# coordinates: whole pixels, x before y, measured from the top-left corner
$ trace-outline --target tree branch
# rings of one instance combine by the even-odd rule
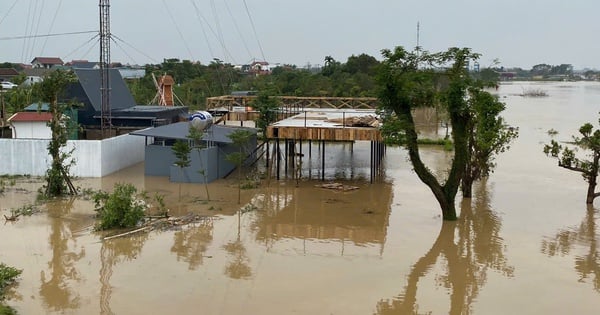
[[[587,170],[584,169],[580,167],[577,167],[562,163],[559,160],[558,166],[566,169],[583,173],[587,173]]]

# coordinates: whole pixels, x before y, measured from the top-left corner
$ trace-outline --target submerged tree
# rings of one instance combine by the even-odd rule
[[[467,102],[467,91],[474,84],[467,73],[467,62],[478,59],[479,55],[471,52],[468,48],[451,48],[444,53],[431,54],[423,51],[409,52],[398,46],[394,51],[383,50],[384,61],[379,69],[378,79],[381,89],[379,97],[384,118],[383,134],[387,143],[403,143],[407,148],[414,170],[422,182],[430,188],[441,207],[444,220],[457,220],[455,198],[465,171],[468,160],[468,145],[470,114]],[[445,182],[441,183],[422,161],[417,141],[417,133],[412,113],[413,109],[422,106],[432,106],[437,102],[442,102],[447,109],[452,130],[452,137],[454,148],[454,158]]]
[[[497,97],[478,87],[474,87],[469,90],[469,97],[468,104],[470,108],[471,118],[467,131],[469,135],[468,144],[468,160],[462,181],[461,186],[463,197],[470,198],[472,195],[472,185],[475,180],[479,180],[490,175],[494,171],[495,165],[495,156],[509,149],[509,145],[511,141],[518,137],[518,129],[507,125],[503,118],[499,115],[505,108],[505,104],[499,101]]]
[[[70,167],[76,162],[73,159],[69,160],[72,154],[73,150],[67,151],[63,151],[66,146],[68,137],[68,127],[69,117],[64,113],[71,108],[72,104],[59,103],[59,99],[69,84],[77,80],[73,72],[67,71],[57,70],[52,72],[37,86],[42,101],[49,103],[49,110],[52,116],[49,126],[52,133],[52,137],[48,145],[48,151],[52,159],[51,167],[46,171],[46,187],[45,194],[48,196],[61,196],[67,193],[74,194],[77,192],[72,184],[69,172]]]
[[[563,168],[581,173],[585,181],[589,182],[586,199],[586,204],[593,204],[594,199],[600,195],[600,192],[596,192],[597,179],[600,168],[600,129],[594,130],[592,123],[586,123],[579,128],[579,132],[582,137],[573,136],[572,144],[575,148],[571,148],[567,146],[560,145],[557,141],[551,139],[551,143],[544,146],[544,153],[558,160],[558,166]],[[575,155],[578,149],[589,151],[588,155],[589,159],[581,159]]]
[[[242,167],[247,156],[249,152],[248,146],[252,133],[247,130],[240,129],[235,131],[228,135],[228,136],[236,147],[237,147],[239,151],[231,153],[226,156],[226,160],[236,165],[238,172],[238,204],[241,203],[241,193],[242,171]]]
[[[204,135],[204,131],[198,128],[196,128],[190,124],[187,137],[192,140],[192,147],[198,152],[198,156],[200,165],[200,169],[198,171],[199,174],[203,176],[204,183],[207,199],[210,200],[210,196],[208,186],[207,175],[207,171],[202,160],[202,156],[201,152],[202,148],[202,140]]]
[[[190,157],[191,149],[187,141],[177,140],[172,147],[172,150],[176,158],[174,164],[179,168],[181,176],[183,180],[183,169],[190,166],[191,162]],[[181,200],[181,181],[179,184],[179,200]]]

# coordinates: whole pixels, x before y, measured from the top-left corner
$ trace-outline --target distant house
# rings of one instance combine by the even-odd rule
[[[18,71],[13,68],[0,68],[0,81],[10,81],[15,77],[19,75]]]
[[[56,57],[37,57],[33,59],[31,63],[33,68],[42,68],[49,69],[58,66],[62,66],[65,64],[64,63],[60,58]]]
[[[25,82],[24,80],[23,84],[28,86],[37,83],[41,82],[46,75],[53,70],[49,69],[41,68],[28,68],[30,69],[25,69],[21,72],[26,76]]]
[[[91,62],[87,60],[73,60],[69,62],[64,65],[70,67],[72,68],[85,69],[99,69],[100,67],[98,62]]]
[[[145,69],[144,68],[136,67],[120,67],[118,69],[123,79],[139,79],[144,77],[146,73]]]
[[[266,74],[270,73],[270,70],[269,63],[265,61],[254,61],[254,62],[250,64],[250,68],[249,71],[250,73],[259,75]]]
[[[10,117],[8,121],[12,130],[12,134],[13,138],[26,139],[50,139],[52,134],[48,122],[52,120],[52,115],[47,112],[18,112]]]

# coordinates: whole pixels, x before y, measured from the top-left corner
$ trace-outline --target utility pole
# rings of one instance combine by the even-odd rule
[[[5,109],[4,96],[4,92],[2,88],[0,88],[0,120],[1,126],[0,124],[1,133],[0,138],[4,138],[5,120]]]
[[[111,64],[110,59],[110,42],[111,38],[110,25],[110,5],[109,0],[99,0],[100,26],[100,60],[99,64],[100,68],[101,84],[101,124],[102,138],[110,137],[112,132],[110,94],[111,90],[109,69]]]

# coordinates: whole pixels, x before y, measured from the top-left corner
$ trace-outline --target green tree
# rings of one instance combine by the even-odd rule
[[[261,132],[264,138],[266,134],[266,130],[269,125],[277,120],[277,115],[279,107],[277,100],[265,93],[260,93],[258,97],[251,104],[254,109],[259,112],[259,116],[256,122],[257,127]]]
[[[491,68],[483,68],[478,74],[479,79],[483,81],[490,82],[495,82],[499,81],[500,77],[498,72]]]
[[[479,180],[490,175],[494,171],[495,165],[495,157],[499,154],[509,149],[509,143],[518,136],[518,129],[507,125],[503,118],[499,115],[505,108],[505,104],[499,101],[497,97],[478,87],[472,87],[469,91],[469,97],[468,104],[470,108],[471,118],[467,132],[469,134],[468,145],[468,160],[462,181],[461,186],[463,197],[470,198],[472,195],[472,185],[475,180]]]
[[[467,101],[468,88],[474,84],[467,72],[466,66],[468,61],[478,59],[479,55],[471,52],[469,48],[451,48],[445,52],[433,54],[424,51],[410,52],[398,46],[394,51],[383,50],[384,61],[379,69],[378,80],[381,88],[379,97],[384,120],[383,134],[387,143],[405,143],[413,168],[420,180],[429,187],[440,205],[444,220],[456,220],[455,198],[465,171],[468,160],[468,126],[471,118]],[[412,113],[413,109],[422,106],[433,106],[438,100],[446,106],[452,131],[452,137],[454,148],[454,158],[445,182],[441,183],[422,161],[417,141],[417,133]]]
[[[573,136],[572,144],[576,148],[571,148],[567,146],[560,145],[557,141],[551,139],[551,143],[544,146],[544,153],[549,156],[558,160],[558,166],[563,168],[581,173],[584,179],[588,184],[586,200],[586,204],[593,204],[594,199],[600,195],[600,192],[595,192],[597,184],[597,179],[600,168],[600,129],[594,130],[592,123],[586,123],[579,128],[580,137]],[[577,149],[581,149],[590,152],[587,154],[589,159],[583,159],[576,156]]]
[[[349,57],[343,67],[344,71],[353,74],[361,73],[363,74],[374,75],[377,67],[379,63],[375,57],[368,55],[363,53],[357,56],[353,55]]]
[[[330,76],[334,73],[340,70],[341,70],[341,63],[337,61],[331,56],[327,56],[323,59],[325,63],[321,73],[325,76]]]
[[[204,183],[207,199],[210,200],[210,196],[208,186],[206,170],[205,166],[203,164],[201,151],[203,147],[202,145],[202,141],[204,133],[201,129],[195,128],[190,124],[187,137],[192,140],[192,147],[198,152],[198,156],[200,165],[200,170],[198,170],[198,173],[203,176]]]
[[[59,99],[70,84],[77,80],[73,72],[60,70],[52,71],[41,83],[36,85],[42,101],[49,103],[49,110],[52,116],[49,126],[52,133],[52,137],[47,148],[52,159],[51,166],[46,173],[46,188],[45,192],[46,196],[61,196],[67,193],[74,194],[77,192],[72,184],[69,172],[70,167],[76,162],[73,159],[69,160],[74,150],[64,151],[67,143],[68,135],[68,122],[69,118],[64,113],[73,106],[71,103],[59,103]]]
[[[231,153],[226,156],[226,160],[236,165],[238,172],[238,204],[242,203],[241,202],[241,194],[242,172],[242,167],[245,160],[249,152],[249,142],[252,136],[252,134],[249,130],[239,129],[228,135],[228,138],[232,140],[233,144],[238,148],[238,152]]]
[[[191,152],[191,148],[189,145],[188,141],[177,140],[172,147],[172,150],[176,158],[174,163],[180,170],[180,174],[183,179],[183,169],[190,166],[191,161],[189,156]],[[179,183],[179,200],[181,200],[181,183]]]

